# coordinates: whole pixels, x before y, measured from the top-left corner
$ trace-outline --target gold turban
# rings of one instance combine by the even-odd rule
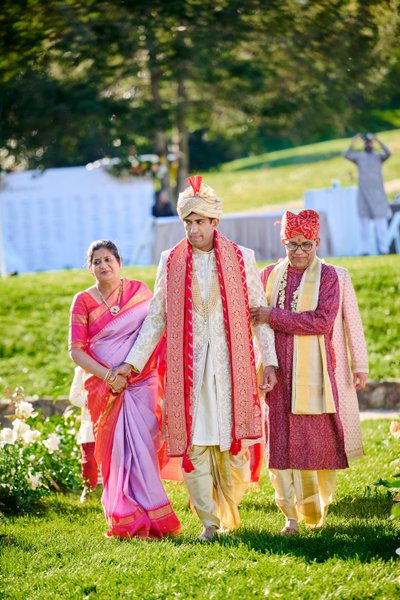
[[[213,189],[206,184],[202,183],[202,176],[188,177],[189,187],[179,194],[177,205],[177,212],[182,221],[192,213],[195,213],[205,217],[220,219],[222,212],[222,200],[217,197]]]

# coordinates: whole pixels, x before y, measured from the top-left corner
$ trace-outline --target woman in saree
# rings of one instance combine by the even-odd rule
[[[88,408],[92,419],[95,439],[95,455],[101,470],[103,485],[102,502],[108,526],[107,536],[160,538],[167,535],[177,535],[181,532],[180,523],[171,506],[161,482],[157,454],[162,445],[161,434],[156,413],[159,392],[158,349],[153,353],[141,374],[131,373],[126,377],[115,374],[113,368],[122,363],[140,331],[141,325],[147,314],[152,294],[145,284],[139,281],[120,278],[120,271],[122,262],[117,248],[113,242],[106,240],[92,242],[87,253],[88,267],[95,279],[95,285],[77,294],[73,299],[70,316],[70,356],[85,372],[85,386]]]

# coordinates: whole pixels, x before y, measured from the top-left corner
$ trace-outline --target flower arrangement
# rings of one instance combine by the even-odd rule
[[[26,401],[23,388],[17,387],[9,402],[15,402],[15,414],[9,417],[13,426],[0,429],[0,511],[7,512],[28,511],[44,496],[53,491],[75,491],[81,486],[79,452],[75,441],[77,425],[73,409],[69,409],[62,417],[54,416],[42,419],[40,411],[35,411],[32,403]]]
[[[373,485],[377,487],[381,486],[387,489],[388,492],[393,499],[394,504],[393,504],[391,512],[392,518],[400,518],[400,458],[396,458],[391,464],[395,467],[395,472],[390,480],[380,478],[379,481],[375,482]],[[400,421],[392,421],[389,429],[390,433],[395,439],[400,440]],[[400,555],[400,548],[396,552]]]
[[[173,154],[169,154],[166,160],[161,158],[155,154],[144,154],[142,155],[134,154],[122,158],[105,158],[86,165],[86,170],[92,170],[100,167],[104,168],[106,172],[120,179],[128,179],[132,177],[148,177],[155,179],[162,180],[168,171],[170,175],[173,175],[177,157]]]

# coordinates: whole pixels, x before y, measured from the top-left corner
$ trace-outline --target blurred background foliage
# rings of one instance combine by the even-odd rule
[[[206,170],[233,159],[352,134],[358,131],[390,129],[400,126],[400,21],[399,0],[145,0],[3,0],[0,18],[0,165],[3,169],[56,167],[83,164],[108,156],[124,157],[134,153],[153,152],[164,158],[172,151],[178,156],[178,187],[190,170]]]

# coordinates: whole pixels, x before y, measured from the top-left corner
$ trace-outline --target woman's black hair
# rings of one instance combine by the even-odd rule
[[[105,248],[109,250],[118,261],[121,265],[121,258],[117,247],[115,243],[109,240],[96,240],[91,243],[87,251],[87,266],[91,266],[93,260],[93,256],[94,252],[100,249]]]

